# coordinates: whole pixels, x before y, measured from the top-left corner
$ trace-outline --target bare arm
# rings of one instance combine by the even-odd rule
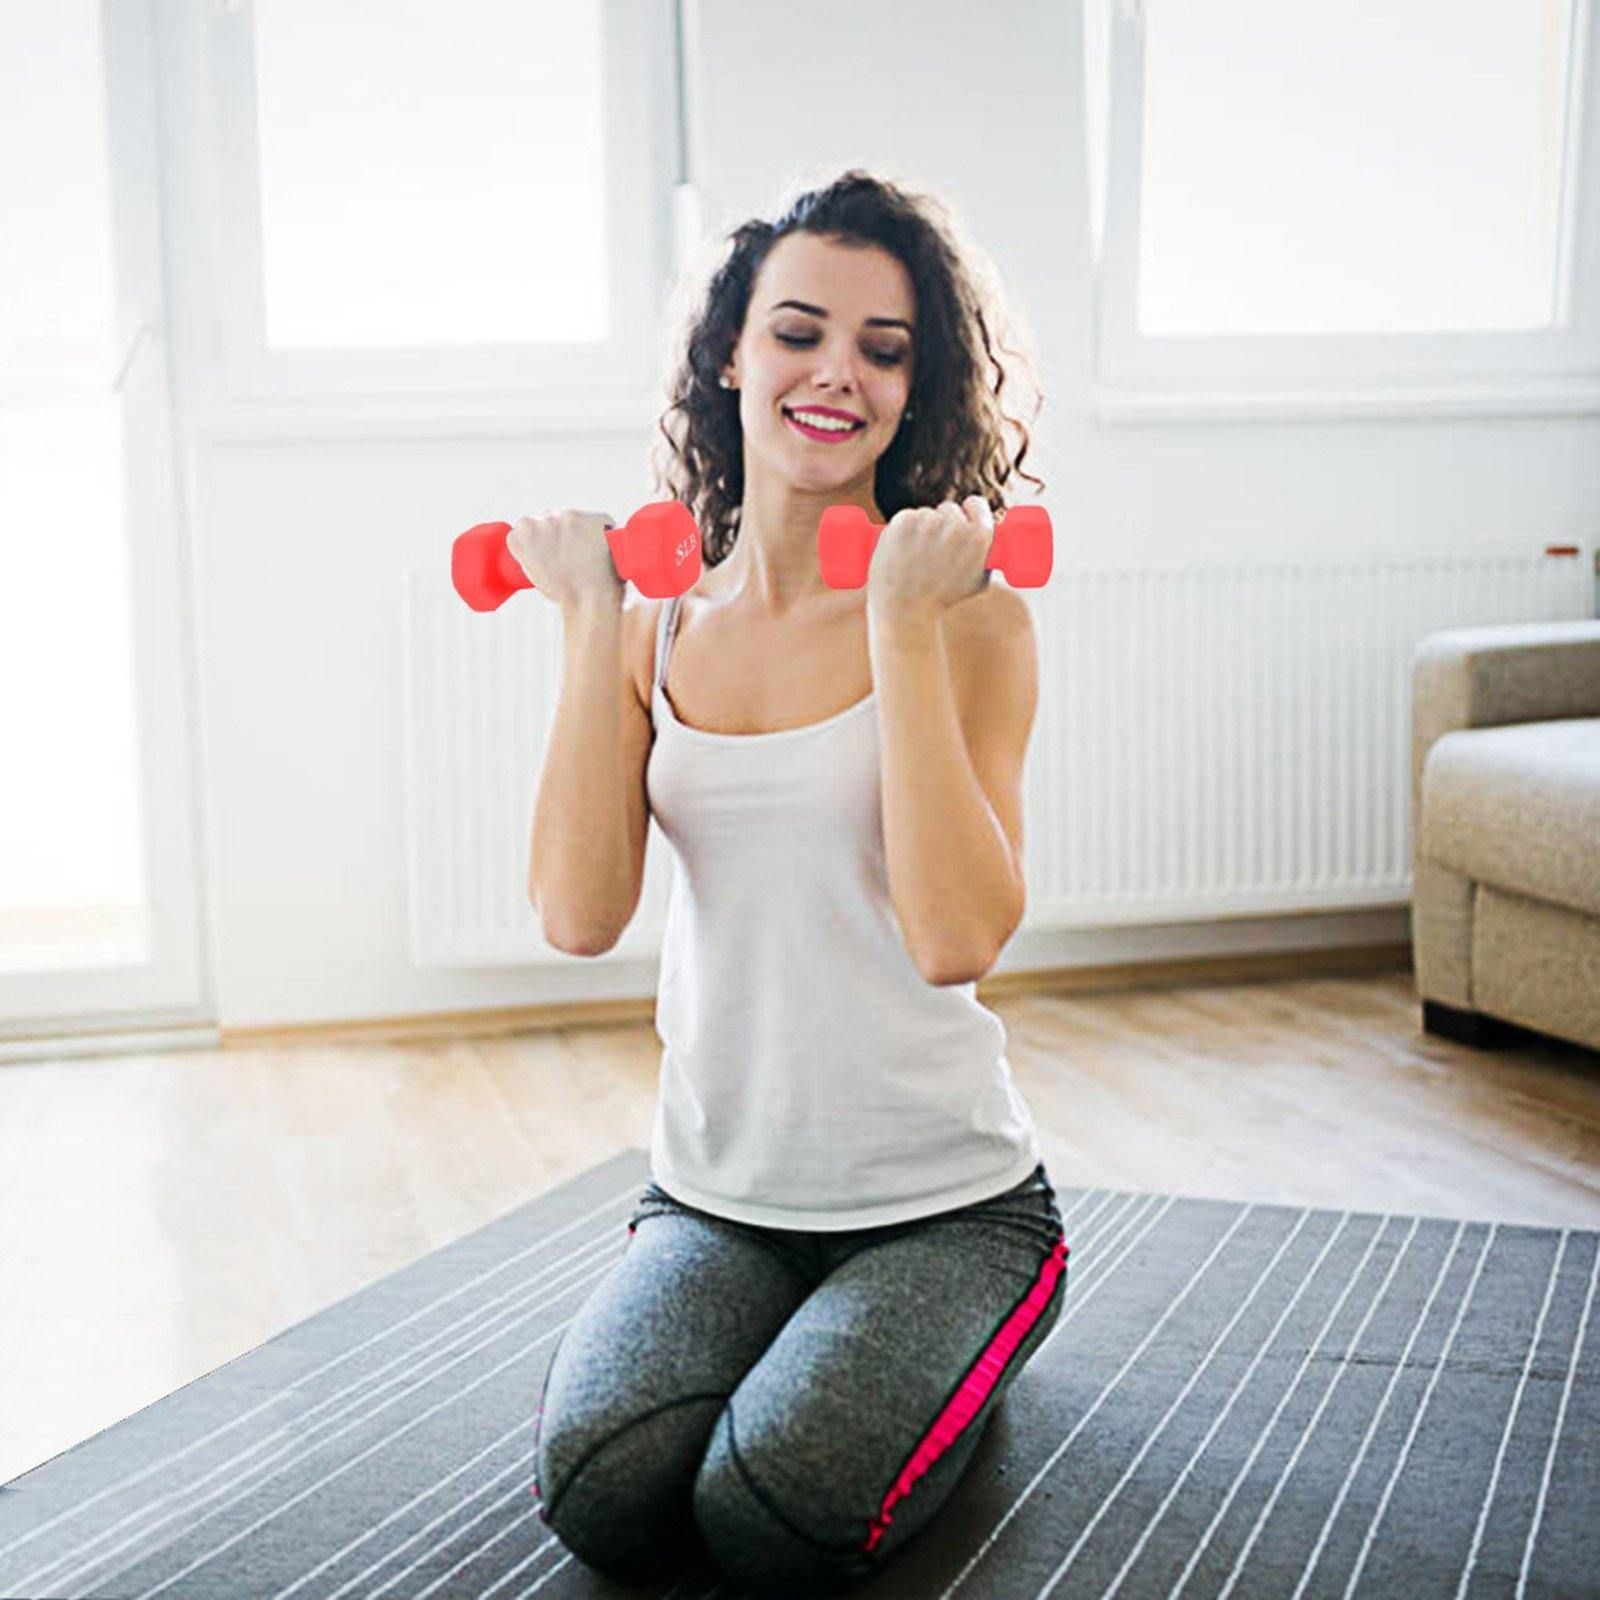
[[[969,982],[988,970],[1020,919],[1026,894],[1007,835],[978,778],[963,734],[942,627],[937,620],[891,622],[869,615],[869,645],[880,710],[883,821],[891,898],[913,960],[931,984]]]
[[[652,734],[647,712],[641,707],[627,668],[627,627],[621,599],[586,597],[562,609],[563,663],[560,696],[540,777],[530,848],[529,893],[549,943],[572,954],[597,955],[616,943],[638,903],[648,814],[644,791],[644,766]]]

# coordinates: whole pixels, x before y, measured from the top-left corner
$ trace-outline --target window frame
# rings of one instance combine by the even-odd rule
[[[1109,19],[1109,92],[1104,161],[1105,219],[1094,268],[1092,408],[1098,421],[1111,423],[1269,416],[1580,414],[1600,411],[1600,182],[1583,183],[1581,175],[1600,173],[1600,121],[1594,88],[1598,0],[1573,0],[1557,251],[1556,324],[1548,329],[1377,335],[1260,335],[1165,338],[1138,334],[1136,324],[1144,86],[1144,0],[1111,0]]]
[[[324,421],[362,400],[382,408],[454,401],[535,421],[570,422],[584,408],[607,415],[635,414],[654,386],[658,309],[666,290],[670,227],[666,163],[669,105],[659,63],[670,58],[671,36],[661,0],[601,0],[602,68],[606,106],[603,128],[611,336],[599,341],[407,346],[351,350],[268,350],[264,344],[264,303],[252,7],[248,0],[203,0],[206,138],[200,156],[211,201],[209,314],[216,336],[211,418],[226,423],[227,408],[261,415],[293,405],[304,423],[314,419],[300,407],[320,407]]]

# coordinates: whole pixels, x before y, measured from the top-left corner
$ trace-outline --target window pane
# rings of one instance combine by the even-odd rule
[[[110,397],[0,413],[0,724],[0,969],[19,970],[148,960],[145,888],[119,405]]]
[[[1152,336],[1417,332],[1542,328],[1552,323],[1571,0],[1386,0],[1386,4],[1286,6],[1279,0],[1149,0],[1147,6],[1138,332]]]
[[[308,348],[597,340],[609,335],[599,0],[383,0],[257,0],[253,8],[261,191],[266,345]]]
[[[0,219],[0,372],[11,378],[52,378],[75,372],[105,375],[113,316],[108,155],[99,0],[54,0],[50,3],[0,7]]]

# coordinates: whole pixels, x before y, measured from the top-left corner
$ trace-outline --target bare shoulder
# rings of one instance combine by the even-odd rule
[[[656,646],[663,615],[672,599],[656,599],[645,596],[630,583],[625,586],[623,609],[625,658],[628,662],[640,702],[648,714],[651,708]],[[681,598],[687,603],[676,629],[680,638],[688,627],[690,614],[686,606],[689,599],[714,599],[717,589],[716,568],[705,567],[696,583]]]

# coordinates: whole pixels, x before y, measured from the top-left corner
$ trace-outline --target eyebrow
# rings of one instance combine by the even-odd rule
[[[826,309],[795,300],[788,299],[776,303],[769,309],[773,311],[785,307],[793,307],[801,311],[825,318],[829,315]],[[865,320],[867,325],[878,326],[899,326],[911,333],[913,325],[903,319],[880,317],[870,317]]]

